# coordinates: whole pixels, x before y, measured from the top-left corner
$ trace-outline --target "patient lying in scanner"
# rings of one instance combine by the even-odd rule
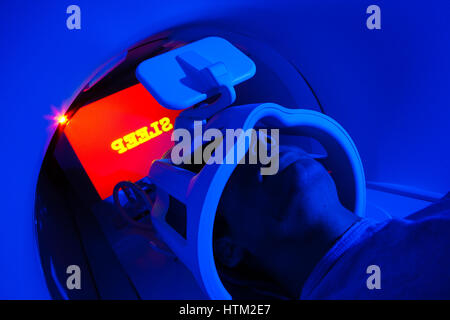
[[[446,197],[439,202],[405,218],[378,222],[359,217],[342,206],[338,198],[334,182],[322,165],[297,148],[282,148],[280,152],[280,171],[274,176],[260,176],[259,166],[250,164],[238,165],[224,190],[218,209],[214,230],[214,251],[217,269],[226,288],[234,298],[337,299],[450,299],[450,196]]]

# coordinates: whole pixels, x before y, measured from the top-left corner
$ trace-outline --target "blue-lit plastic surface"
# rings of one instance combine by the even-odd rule
[[[219,86],[225,86],[231,88],[255,75],[256,68],[252,60],[226,40],[218,37],[208,37],[161,55],[142,62],[136,70],[136,75],[139,80],[160,104],[170,109],[185,109],[203,101],[215,93],[215,89]]]

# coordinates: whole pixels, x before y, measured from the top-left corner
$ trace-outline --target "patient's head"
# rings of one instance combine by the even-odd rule
[[[260,165],[242,164],[237,166],[223,192],[217,212],[214,233],[214,251],[216,263],[221,274],[233,283],[241,285],[240,291],[253,285],[259,286],[260,290],[292,298],[299,298],[302,284],[313,267],[332,244],[357,218],[340,204],[334,181],[323,166],[300,149],[292,148],[280,148],[280,169],[277,174],[270,176],[260,176]],[[244,294],[243,297],[252,297]]]

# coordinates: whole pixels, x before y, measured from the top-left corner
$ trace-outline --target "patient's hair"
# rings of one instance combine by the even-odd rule
[[[234,299],[289,299],[285,295],[279,292],[277,288],[273,287],[268,279],[266,279],[266,275],[257,272],[246,263],[247,259],[244,257],[240,263],[231,268],[221,263],[216,254],[221,248],[217,248],[217,240],[229,235],[231,231],[223,211],[221,209],[224,205],[222,196],[221,197],[216,212],[213,230],[213,249],[215,260],[215,264],[220,278],[224,286]],[[178,165],[179,167],[190,171],[196,174],[200,172],[206,164],[203,160],[203,164],[194,164],[193,158],[190,165],[185,163]],[[223,195],[228,188],[233,188],[233,179],[231,179],[236,172],[235,170],[228,181],[221,195]],[[249,160],[239,166],[255,166],[255,164],[249,164]],[[170,159],[170,149],[164,157]],[[244,155],[248,160],[249,154]]]
[[[217,250],[223,250],[223,248],[218,248],[220,245],[219,239],[230,235],[231,229],[229,225],[222,209],[224,205],[223,201],[224,197],[220,198],[215,217],[213,233],[213,247],[216,267],[222,282],[225,287],[234,299],[290,299],[276,287],[266,274],[257,271],[254,267],[249,264],[246,255],[235,267],[229,267],[222,263],[217,257]],[[222,193],[222,196],[229,188],[233,188],[233,182],[236,183],[236,180],[230,177]],[[240,166],[256,166],[253,164],[240,164]],[[236,174],[235,170],[232,175]]]

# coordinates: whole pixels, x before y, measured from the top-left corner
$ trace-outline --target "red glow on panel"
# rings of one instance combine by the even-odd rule
[[[72,147],[101,198],[105,199],[111,195],[114,187],[119,181],[128,180],[134,182],[146,176],[153,160],[158,159],[172,146],[171,136],[175,119],[180,111],[164,109],[140,83],[88,105],[79,110],[70,120],[67,124],[64,131]]]

